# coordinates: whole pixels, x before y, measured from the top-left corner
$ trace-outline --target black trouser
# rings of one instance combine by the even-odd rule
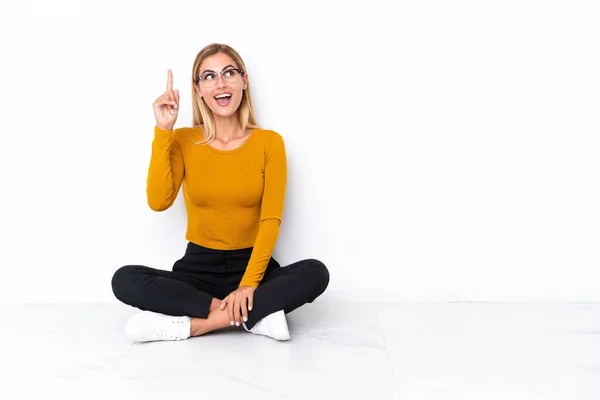
[[[252,252],[252,248],[233,250],[217,250],[203,247],[188,241],[185,255],[174,263],[172,271],[162,270],[139,265],[126,265],[117,270],[112,279],[112,288],[115,295],[120,301],[143,310],[148,310],[169,315],[207,318],[213,297],[221,300],[238,288]],[[329,282],[329,271],[323,263],[315,259],[308,259],[297,262],[282,268],[277,261],[271,257],[263,279],[253,296],[253,310],[249,311],[246,326],[250,329],[261,319],[274,312],[283,310],[286,314],[308,302],[312,302],[324,292]]]

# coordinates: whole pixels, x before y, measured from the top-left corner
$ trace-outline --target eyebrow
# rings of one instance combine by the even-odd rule
[[[230,67],[231,67],[235,68],[236,67],[232,65],[228,65],[226,66],[221,70],[223,71]],[[206,72],[216,72],[212,70],[205,70],[199,75],[203,75]]]

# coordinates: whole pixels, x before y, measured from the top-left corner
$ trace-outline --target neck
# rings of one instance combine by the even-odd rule
[[[225,142],[227,142],[235,138],[239,137],[244,136],[244,132],[241,131],[241,126],[238,119],[236,114],[230,117],[214,116],[215,124],[215,137]]]

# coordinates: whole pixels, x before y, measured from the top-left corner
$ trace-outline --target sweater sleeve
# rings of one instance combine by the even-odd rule
[[[282,136],[277,134],[269,144],[266,154],[266,163],[264,175],[264,185],[261,203],[261,211],[258,232],[248,265],[239,286],[245,286],[258,287],[262,280],[277,241],[283,211],[287,177],[287,164],[285,146]]]
[[[155,211],[163,211],[167,209],[172,205],[176,198],[180,189],[184,174],[184,164],[182,151],[177,141],[174,137],[175,131],[167,131],[155,126],[154,131],[154,138],[152,144],[152,150],[147,180],[147,189],[146,187],[148,205]]]

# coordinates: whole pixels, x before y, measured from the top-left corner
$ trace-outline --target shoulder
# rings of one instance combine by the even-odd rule
[[[281,154],[285,155],[286,151],[283,136],[279,133],[273,130],[267,129],[260,129],[256,128],[254,133],[259,138],[255,138],[254,140],[261,143],[260,147],[262,147],[268,160],[272,156],[276,154]]]
[[[175,136],[179,136],[194,132],[199,133],[197,132],[202,132],[202,130],[200,126],[195,126],[197,127],[183,127],[175,128],[173,131]]]
[[[260,139],[254,139],[261,143],[260,148],[262,148],[264,153],[265,160],[268,161],[274,159],[285,160],[286,156],[286,150],[284,141],[283,136],[279,133],[273,130],[265,129],[258,129],[254,131]]]
[[[173,129],[173,138],[178,142],[180,146],[186,143],[194,141],[201,141],[203,138],[203,132],[201,126],[197,126],[193,127],[181,127]]]
[[[273,130],[260,128],[255,128],[254,134],[261,138],[266,144],[274,145],[279,144],[283,145],[284,141],[283,136],[279,133]]]

